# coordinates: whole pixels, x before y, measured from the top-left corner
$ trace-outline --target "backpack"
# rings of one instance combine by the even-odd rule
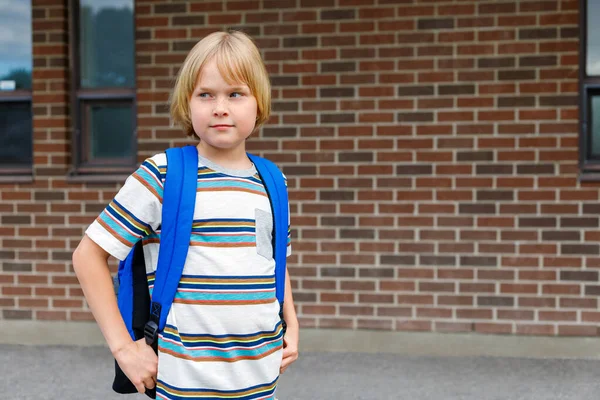
[[[115,278],[118,288],[117,300],[121,315],[132,339],[137,340],[144,338],[157,354],[158,335],[163,329],[180,280],[189,247],[196,196],[198,163],[198,154],[195,146],[186,146],[182,148],[171,148],[166,150],[168,165],[164,186],[160,246],[152,298],[149,293],[141,239],[136,243],[126,258],[120,262],[118,272]],[[283,306],[285,282],[289,211],[287,189],[283,175],[273,162],[257,156],[248,154],[263,182],[269,198],[273,215],[273,243],[275,264],[276,296],[280,306],[280,316],[285,334],[285,322],[283,318]],[[115,359],[115,376],[112,387],[115,392],[123,394],[138,392],[123,372]],[[146,396],[156,398],[155,389],[146,389]]]

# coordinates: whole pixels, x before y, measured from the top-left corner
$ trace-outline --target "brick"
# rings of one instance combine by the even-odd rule
[[[420,19],[418,22],[418,29],[423,30],[433,30],[450,29],[454,29],[454,19],[450,18],[445,19]]]
[[[517,165],[517,174],[532,174],[536,175],[539,174],[548,174],[555,175],[555,169],[554,165],[550,164],[524,164],[522,165]]]
[[[438,88],[438,95],[456,95],[471,94],[475,94],[475,85],[440,85]]]
[[[580,233],[576,231],[543,231],[542,234],[542,241],[556,241],[560,242],[567,241],[580,241],[581,237]]]
[[[398,113],[397,116],[399,122],[433,122],[434,118],[433,113],[423,112],[414,112],[410,113]]]
[[[556,56],[523,56],[519,58],[519,67],[532,67],[549,66],[553,66],[557,65],[558,61]]]
[[[563,228],[573,227],[586,228],[597,228],[599,225],[599,221],[598,217],[562,217],[560,220],[560,226]]]
[[[540,96],[539,100],[540,106],[548,106],[552,107],[567,106],[577,106],[578,102],[577,96],[568,96],[564,95],[562,96]]]
[[[533,70],[498,70],[498,80],[507,80],[511,81],[520,80],[531,80],[536,79],[536,72]]]
[[[31,272],[32,270],[32,264],[30,263],[19,263],[4,261],[6,262],[2,262],[2,271],[7,272]]]
[[[356,15],[356,11],[353,9],[334,9],[330,10],[321,10],[320,15],[321,20],[335,20],[350,19],[354,19]]]
[[[565,255],[571,254],[576,255],[600,255],[600,245],[596,244],[561,244],[561,253]]]
[[[434,86],[398,86],[398,96],[429,96],[434,95]],[[474,92],[474,86],[473,88],[473,94]]]
[[[415,265],[415,256],[411,255],[380,255],[380,264],[385,265]]]
[[[511,57],[498,57],[496,58],[481,58],[477,60],[478,68],[498,68],[515,67],[515,58]]]
[[[536,101],[535,97],[497,97],[497,107],[533,107],[536,105]]]
[[[471,204],[463,204],[459,204],[459,214],[496,214],[496,208],[495,204],[479,204],[475,203]]]
[[[10,225],[11,224],[16,225],[20,225],[24,224],[27,225],[31,224],[31,217],[27,215],[3,215],[0,220],[2,224]]]
[[[6,309],[2,310],[2,315],[3,319],[10,320],[31,320],[32,318],[32,311],[30,310],[15,310]]]
[[[285,38],[283,39],[283,43],[284,47],[316,47],[318,42],[317,41],[317,37],[295,37],[293,38]]]
[[[598,271],[560,271],[560,280],[565,281],[587,281],[598,282]]]
[[[421,265],[456,265],[456,260],[454,256],[441,256],[425,255],[421,255],[419,259]]]
[[[172,22],[174,26],[179,25],[191,25],[196,26],[205,24],[205,16],[201,15],[197,16],[173,16],[172,21]]]
[[[319,88],[320,96],[325,98],[330,97],[352,97],[355,95],[354,92],[354,88]]]

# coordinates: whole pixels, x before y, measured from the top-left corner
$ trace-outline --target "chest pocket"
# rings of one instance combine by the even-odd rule
[[[271,212],[256,208],[255,211],[255,224],[256,246],[257,253],[270,261],[273,257],[272,233],[273,229],[273,220]]]

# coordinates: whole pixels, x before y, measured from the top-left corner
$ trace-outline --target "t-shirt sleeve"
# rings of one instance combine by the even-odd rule
[[[117,259],[121,260],[125,259],[131,249],[138,240],[148,235],[157,229],[161,221],[164,175],[166,168],[166,156],[163,152],[144,161],[136,171],[128,177],[123,186],[108,205],[85,232],[92,240]]]

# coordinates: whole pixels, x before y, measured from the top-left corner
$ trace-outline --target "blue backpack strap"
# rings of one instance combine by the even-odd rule
[[[286,184],[282,173],[274,163],[266,159],[250,154],[247,155],[254,164],[264,184],[270,200],[273,214],[274,244],[274,249],[276,268],[275,274],[276,280],[276,295],[281,308],[283,306],[285,286],[287,248],[289,215],[288,204],[288,196]]]
[[[145,330],[146,341],[155,341],[159,331],[163,330],[170,309],[177,290],[187,256],[191,234],[196,196],[197,182],[198,160],[197,150],[195,146],[187,146],[183,148],[171,148],[166,151],[168,163],[163,195],[160,247],[150,310],[150,319]]]

